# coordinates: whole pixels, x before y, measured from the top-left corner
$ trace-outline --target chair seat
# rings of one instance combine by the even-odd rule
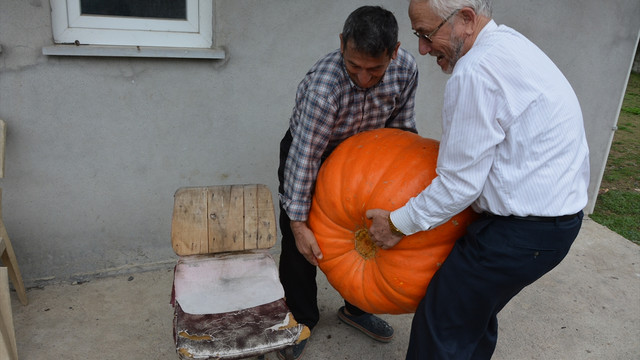
[[[174,279],[175,297],[185,312],[192,314],[203,314],[222,313],[249,308],[272,302],[284,297],[284,291],[278,277],[278,272],[274,260],[267,250],[254,250],[250,251],[184,256],[180,257],[175,269]]]
[[[174,338],[178,354],[183,359],[238,359],[263,354],[289,346],[308,337],[310,333],[307,327],[296,322],[285,303],[283,290],[279,281],[275,262],[267,250],[255,250],[251,251],[217,254],[182,256],[175,268],[173,292],[174,316]]]
[[[271,303],[243,310],[219,314],[197,315],[185,313],[178,303],[175,307],[174,318],[174,333],[177,352],[181,359],[238,359],[261,355],[284,348],[308,337],[310,332],[306,326],[296,323],[282,298]]]

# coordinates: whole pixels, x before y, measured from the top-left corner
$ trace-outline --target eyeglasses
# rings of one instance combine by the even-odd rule
[[[414,30],[413,33],[415,35],[420,39],[424,39],[431,43],[432,42],[432,38],[439,29],[452,17],[461,9],[456,9],[439,24],[431,33],[427,34],[421,34]]]

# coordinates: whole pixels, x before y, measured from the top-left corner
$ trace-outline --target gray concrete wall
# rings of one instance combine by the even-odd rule
[[[229,55],[225,61],[124,58],[43,57],[41,47],[52,45],[49,2],[42,0],[0,0],[0,117],[8,122],[5,177],[2,181],[4,218],[27,285],[43,281],[61,281],[162,266],[176,261],[169,242],[173,191],[182,186],[265,182],[275,194],[278,142],[287,125],[297,83],[317,58],[338,46],[338,35],[346,14],[366,1],[258,0],[215,1],[217,45],[225,47]],[[640,3],[636,0],[595,1],[495,0],[495,20],[514,27],[532,39],[559,65],[575,88],[583,107],[593,166],[590,208],[594,203],[638,38],[640,23]],[[439,139],[443,87],[446,79],[431,57],[418,57],[417,40],[411,33],[406,1],[379,1],[395,13],[400,23],[402,44],[417,56],[421,73],[417,107],[421,135]]]

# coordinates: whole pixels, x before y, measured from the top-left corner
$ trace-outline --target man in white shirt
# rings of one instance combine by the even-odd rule
[[[516,31],[491,20],[491,0],[411,0],[409,14],[415,34],[419,37],[419,52],[433,56],[444,72],[452,74],[446,85],[442,114],[443,128],[436,177],[429,186],[402,207],[391,212],[373,208],[366,213],[373,221],[370,231],[377,244],[385,249],[392,248],[403,236],[430,229],[444,222],[470,205],[483,216],[467,228],[467,235],[457,241],[451,253],[431,281],[414,317],[407,359],[490,359],[497,340],[497,314],[513,296],[556,266],[565,257],[581,226],[589,178],[588,150],[581,111],[576,95],[563,74],[540,49]]]

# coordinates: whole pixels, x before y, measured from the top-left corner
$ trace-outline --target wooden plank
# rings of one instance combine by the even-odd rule
[[[208,248],[212,253],[222,251],[224,250],[224,246],[226,234],[225,224],[226,222],[226,215],[223,213],[228,206],[230,194],[230,186],[217,186],[215,187],[209,187],[207,196],[208,226],[209,231],[208,240]]]
[[[0,219],[0,240],[4,249],[0,254],[0,260],[7,268],[9,277],[13,284],[20,302],[24,305],[28,304],[26,292],[21,273],[19,269],[16,256],[9,239],[2,219]]]
[[[244,249],[244,217],[243,202],[244,194],[242,185],[232,185],[230,186],[214,186],[209,188],[208,202],[209,224],[209,253],[213,253],[227,251],[236,251]]]
[[[227,243],[230,245],[226,247],[226,251],[244,250],[244,187],[241,185],[231,185],[230,204],[227,225]]]
[[[18,360],[16,341],[13,320],[12,310],[9,292],[9,289],[7,273],[7,268],[3,267],[0,267],[0,358],[5,359]]]
[[[185,255],[202,254],[253,249],[265,249],[274,246],[276,241],[276,222],[272,196],[267,186],[252,184],[248,185],[228,185],[203,187],[181,188],[176,193],[174,203],[174,213],[172,223],[172,243],[175,253],[181,256]]]
[[[23,305],[27,305],[28,301],[22,277],[14,250],[3,221],[2,210],[2,190],[0,187],[0,244],[0,259],[5,266],[7,266],[9,275],[20,301]]]
[[[194,188],[182,188],[177,190],[174,196],[174,207],[171,232],[172,244],[175,253],[181,256],[186,255],[201,254],[208,253],[208,232],[207,189],[202,187],[196,187]]]
[[[257,186],[258,193],[257,200],[258,213],[257,236],[257,247],[261,249],[272,248],[275,244],[277,235],[275,214],[272,195],[268,187],[261,184]]]
[[[244,249],[258,249],[258,244],[257,238],[258,236],[258,210],[257,185],[245,185],[244,188]]]

